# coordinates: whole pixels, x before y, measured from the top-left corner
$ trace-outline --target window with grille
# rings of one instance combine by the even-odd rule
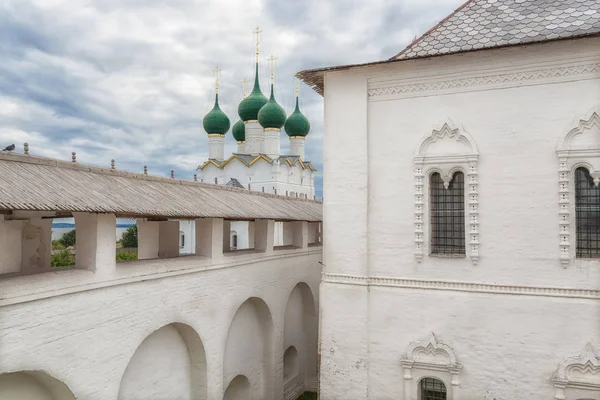
[[[576,216],[576,254],[577,258],[600,258],[600,188],[594,184],[593,179],[589,172],[586,168],[581,167],[576,169],[575,174],[575,194]]]
[[[447,188],[446,188],[442,179],[439,173],[433,173],[430,177],[430,199],[431,221],[431,254],[438,255],[446,255],[463,256],[466,254],[465,243],[465,210],[464,187],[464,174],[461,172],[456,172],[453,176]]]
[[[447,400],[447,395],[446,388],[443,382],[437,379],[431,378],[423,378],[420,383],[420,400]]]

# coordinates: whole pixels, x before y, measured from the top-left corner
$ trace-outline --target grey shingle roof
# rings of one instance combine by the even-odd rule
[[[515,45],[591,35],[600,33],[600,0],[470,0],[452,14],[418,39],[397,55],[394,59],[405,59],[425,57],[511,45]]]
[[[73,212],[112,213],[124,217],[160,217],[188,219],[206,217],[224,218],[237,220],[264,219],[322,221],[322,204],[319,202],[261,193],[226,186],[145,175],[46,158],[4,152],[0,152],[0,212],[15,210]]]
[[[234,188],[244,189],[244,186],[235,178],[231,178],[229,182],[225,184],[225,186],[236,187]]]
[[[329,71],[369,66],[411,59],[444,55],[498,47],[519,45],[596,35],[600,35],[600,0],[469,0],[450,15],[408,46],[404,50],[388,60],[359,64],[328,67],[312,69],[299,72],[297,76],[318,93],[324,95],[324,74]]]

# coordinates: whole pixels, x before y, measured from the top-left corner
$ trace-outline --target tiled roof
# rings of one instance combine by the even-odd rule
[[[469,0],[450,15],[408,46],[404,50],[388,60],[352,65],[345,65],[312,69],[299,72],[297,76],[318,93],[324,95],[324,74],[330,71],[375,65],[411,59],[452,54],[484,49],[544,42],[555,40],[600,35],[600,0]]]
[[[448,17],[418,39],[397,55],[394,59],[407,59],[424,57],[511,45],[516,45],[597,34],[600,33],[600,0],[470,0]]]
[[[243,189],[244,189],[244,186],[235,178],[231,178],[229,182],[224,185],[227,186]]]
[[[110,213],[123,217],[159,217],[189,219],[205,217],[223,218],[235,220],[264,219],[314,221],[322,221],[322,204],[319,202],[261,193],[227,186],[153,176],[40,157],[4,152],[0,152],[0,213],[16,210],[38,211]]]

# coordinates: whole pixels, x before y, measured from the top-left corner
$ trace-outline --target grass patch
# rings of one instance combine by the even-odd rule
[[[296,400],[317,400],[317,393],[315,392],[305,392]]]
[[[117,251],[116,256],[116,260],[117,262],[124,261],[129,261],[138,260],[138,254],[136,250],[136,252],[122,251]]]

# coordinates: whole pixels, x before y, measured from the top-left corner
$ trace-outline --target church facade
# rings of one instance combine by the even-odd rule
[[[311,162],[305,159],[305,143],[311,127],[308,118],[300,111],[298,85],[296,89],[295,109],[289,116],[275,98],[274,91],[274,72],[273,67],[274,57],[270,59],[271,67],[270,98],[263,94],[259,79],[259,46],[258,35],[260,31],[257,27],[256,56],[254,83],[251,93],[247,97],[244,89],[244,97],[238,107],[238,119],[232,128],[228,117],[219,107],[219,79],[217,70],[214,107],[203,119],[203,126],[208,136],[209,158],[197,168],[199,181],[297,198],[308,199],[315,199],[314,178],[315,170]],[[252,248],[254,246],[252,234],[252,225],[246,221],[231,222],[231,236],[229,240],[232,250]],[[275,225],[275,246],[285,246],[292,244],[292,231],[279,222]],[[230,128],[233,136],[237,143],[237,152],[225,158],[224,151],[225,135],[229,132]],[[290,151],[288,155],[281,154],[280,143],[283,128],[290,143]]]
[[[299,76],[325,97],[324,174],[324,273],[321,285],[320,350],[320,397],[326,399],[480,400],[545,399],[600,399],[600,52],[600,7],[596,1],[470,1],[394,58],[381,62],[304,71]],[[351,153],[353,163],[343,162]]]

